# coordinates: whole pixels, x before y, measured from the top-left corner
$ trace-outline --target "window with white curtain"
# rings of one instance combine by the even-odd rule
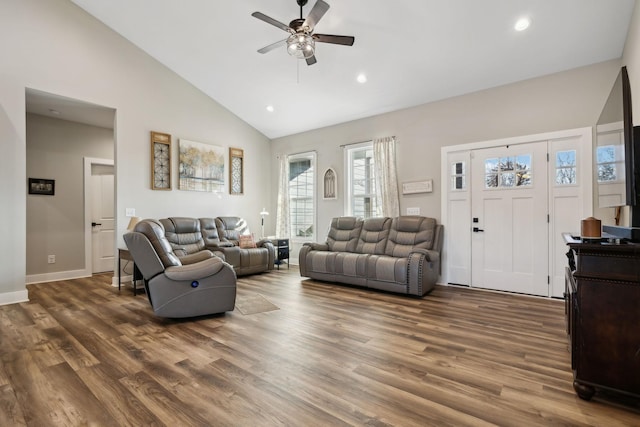
[[[365,218],[373,217],[381,215],[381,209],[376,195],[373,150],[373,141],[361,144],[355,145],[346,150],[346,158],[348,178],[347,183],[348,187],[346,193],[347,199],[348,214],[354,216]]]
[[[296,239],[296,238],[307,241],[315,240],[315,202],[315,188],[316,184],[315,179],[315,153],[310,152],[295,155],[288,158],[289,166],[289,210],[290,216],[291,238]]]

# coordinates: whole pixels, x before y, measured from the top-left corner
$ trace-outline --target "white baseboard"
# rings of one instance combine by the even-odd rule
[[[21,291],[10,292],[4,293],[0,293],[0,305],[5,305],[29,301],[28,298],[28,290],[23,290]]]
[[[65,271],[32,275],[26,275],[26,284],[32,284],[45,282],[49,282],[74,279],[88,277],[92,276],[90,271],[84,270],[74,270],[70,271]]]
[[[130,284],[131,281],[132,283],[133,277],[132,275],[122,275],[120,279],[120,284],[121,282],[122,286]],[[118,276],[114,276],[112,280],[112,286],[114,287],[118,287]]]

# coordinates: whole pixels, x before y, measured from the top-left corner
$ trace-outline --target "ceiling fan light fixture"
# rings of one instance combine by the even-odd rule
[[[287,40],[287,50],[290,55],[295,57],[299,59],[304,59],[309,58],[313,56],[315,52],[315,42],[313,38],[310,34],[298,33],[290,36]]]

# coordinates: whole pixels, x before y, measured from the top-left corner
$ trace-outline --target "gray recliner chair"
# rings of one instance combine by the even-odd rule
[[[209,254],[205,259],[181,261],[173,251],[171,245],[165,236],[165,230],[160,222],[147,218],[136,225],[133,232],[124,235],[124,240],[138,268],[142,274],[148,297],[155,314],[162,317],[179,318],[226,312],[234,309],[236,294],[236,274],[231,266],[208,251],[200,251],[199,258]]]

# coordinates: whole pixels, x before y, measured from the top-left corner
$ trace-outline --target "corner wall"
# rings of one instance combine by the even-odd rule
[[[260,228],[259,213],[263,206],[269,206],[271,189],[265,177],[270,176],[270,165],[264,161],[270,154],[269,139],[78,7],[66,0],[22,0],[0,2],[0,88],[0,137],[3,153],[0,157],[0,182],[12,184],[0,186],[0,230],[6,242],[0,248],[0,304],[26,299],[25,277],[26,271],[26,158],[25,88],[29,88],[116,109],[115,147],[117,236],[123,234],[128,223],[124,208],[135,208],[138,216],[153,218],[172,216],[211,216],[243,214],[254,232]],[[242,148],[245,153],[245,192],[243,196],[218,195],[177,190],[177,155],[179,137],[220,146]],[[173,190],[169,192],[150,190],[150,131],[170,133],[173,140]],[[120,236],[116,245],[125,245]]]

